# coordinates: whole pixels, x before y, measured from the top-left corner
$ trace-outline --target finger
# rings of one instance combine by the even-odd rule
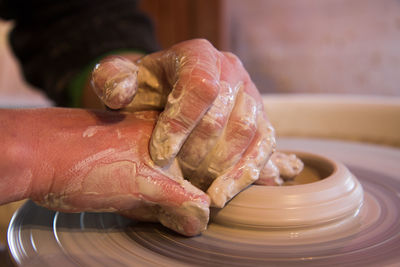
[[[197,235],[206,229],[209,217],[209,200],[208,196],[185,180],[172,177],[158,170],[143,164],[136,164],[129,162],[116,162],[118,163],[100,165],[92,170],[85,178],[79,191],[69,193],[57,198],[48,195],[46,199],[39,202],[39,204],[62,211],[73,212],[87,211],[100,212],[118,212],[128,217],[142,221],[156,221],[177,232],[187,236]]]
[[[286,180],[294,178],[297,175],[303,170],[304,165],[302,161],[294,154],[288,154],[280,152],[276,152],[271,155],[271,160],[277,167],[279,171],[281,177]]]
[[[221,83],[221,89],[220,93],[210,109],[205,115],[189,136],[182,147],[178,155],[180,165],[184,174],[188,177],[197,177],[192,181],[198,181],[197,176],[199,176],[196,171],[207,155],[215,145],[220,137],[225,127],[235,102],[235,101],[240,85],[233,87],[226,83]],[[200,185],[196,184],[194,185],[198,186]]]
[[[162,175],[155,175],[151,172],[144,175],[140,178],[139,183],[142,188],[140,189],[141,205],[133,209],[129,209],[122,211],[123,215],[142,221],[156,221],[173,230],[186,236],[193,236],[198,234],[206,229],[209,217],[209,199],[207,195],[192,185],[188,181],[181,179],[176,180],[169,178],[165,179]]]
[[[254,97],[258,105],[261,105],[261,98],[258,91],[254,85],[251,81],[240,60],[233,54],[228,52],[224,52],[225,59],[230,61],[232,66],[235,66],[235,68],[241,70],[242,78],[245,82],[245,89],[248,94]],[[269,160],[262,170],[259,177],[255,183],[265,185],[279,185],[283,183],[282,179],[280,177],[279,171],[277,167],[273,164],[271,160]],[[233,79],[237,77],[227,77],[227,79]],[[232,73],[231,71],[227,74]]]
[[[249,145],[254,136],[257,129],[257,108],[255,100],[249,96],[241,89],[240,91],[223,135],[211,153],[210,158],[210,163],[208,168],[208,172],[218,175],[223,171],[232,166],[239,160]]]
[[[261,170],[265,165],[271,154],[275,148],[274,130],[268,122],[262,110],[262,108],[258,113],[257,123],[259,124],[255,135],[247,150],[237,164],[220,176],[216,178],[208,189],[207,192],[211,199],[211,206],[220,208],[224,207],[225,203],[242,190],[258,179]]]
[[[259,177],[255,182],[255,184],[260,185],[270,186],[281,185],[283,184],[283,180],[280,177],[279,169],[277,167],[270,158],[270,159],[261,171]]]
[[[129,104],[134,97],[138,87],[137,77],[138,73],[138,67],[131,61],[125,58],[118,56],[111,56],[104,59],[99,63],[97,64],[92,72],[91,81],[92,88],[105,105],[112,109],[119,109]]]
[[[171,48],[172,51],[176,50],[184,55],[170,61],[178,62],[178,66],[176,69],[176,80],[171,84],[174,84],[172,91],[169,95],[165,109],[161,114],[154,130],[150,144],[150,150],[151,156],[155,163],[161,166],[168,165],[177,154],[188,136],[211,106],[218,95],[220,88],[219,80],[220,68],[220,56],[208,41],[195,40],[183,44],[176,48]]]
[[[194,177],[196,182],[192,182],[201,189],[205,190],[209,187],[213,180],[238,162],[252,141],[257,129],[257,105],[254,99],[247,95],[242,88],[238,93],[235,105],[222,135],[213,149],[207,156],[206,160],[202,164],[198,171],[200,175],[199,177]]]
[[[170,69],[167,63],[172,61],[165,51],[153,53],[142,57],[135,62],[139,68],[138,75],[138,88],[134,98],[128,105],[124,107],[124,110],[132,112],[146,110],[164,110],[167,101],[168,95],[171,91],[172,85],[170,85],[170,79],[169,74],[171,73],[165,69]]]

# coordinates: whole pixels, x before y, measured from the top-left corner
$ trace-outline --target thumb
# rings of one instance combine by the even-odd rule
[[[91,80],[91,84],[95,92],[105,105],[112,109],[119,109],[129,104],[135,96],[138,87],[137,78],[139,67],[130,60],[126,58],[118,56],[109,56],[100,61],[95,67],[92,73]]]

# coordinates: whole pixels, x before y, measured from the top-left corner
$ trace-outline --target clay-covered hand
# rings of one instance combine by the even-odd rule
[[[92,84],[95,91],[107,106],[115,109],[136,110],[155,109],[162,110],[151,139],[150,146],[151,157],[158,166],[168,166],[174,158],[178,159],[184,175],[195,185],[203,190],[207,190],[214,206],[221,207],[238,192],[256,180],[274,148],[274,132],[266,117],[260,95],[238,58],[230,53],[217,51],[207,40],[191,40],[175,45],[170,48],[144,57],[134,63],[121,57],[110,57],[97,64],[92,76]]]
[[[110,211],[119,213],[141,221],[159,221],[164,225],[184,235],[193,236],[206,229],[209,215],[209,197],[180,176],[179,172],[169,169],[162,169],[154,164],[149,155],[148,146],[150,138],[158,113],[154,111],[139,112],[130,114],[121,114],[113,112],[93,112],[75,109],[40,109],[36,110],[14,110],[4,115],[4,120],[0,118],[0,122],[8,125],[4,130],[12,129],[11,125],[16,121],[20,123],[17,129],[10,131],[9,140],[16,140],[6,149],[7,159],[20,158],[11,162],[3,159],[4,165],[0,164],[2,170],[0,188],[0,203],[29,197],[41,205],[49,208],[67,212],[94,211]]]

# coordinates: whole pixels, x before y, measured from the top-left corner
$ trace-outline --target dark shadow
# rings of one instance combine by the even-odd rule
[[[87,110],[88,114],[95,118],[102,123],[107,124],[111,124],[118,123],[124,120],[127,116],[126,114],[108,109],[109,110]]]

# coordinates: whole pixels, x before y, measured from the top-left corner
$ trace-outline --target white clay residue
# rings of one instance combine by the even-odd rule
[[[164,194],[163,193],[160,187],[148,177],[144,177],[139,175],[136,178],[136,183],[138,187],[138,190],[142,195],[150,197],[153,197]]]
[[[118,128],[116,131],[118,139],[121,139],[122,135],[120,130]]]
[[[104,127],[100,126],[90,126],[83,132],[82,136],[85,138],[87,138],[91,137],[97,133],[97,131],[98,131],[102,128]]]
[[[115,149],[111,148],[109,149],[107,149],[93,155],[79,162],[70,169],[70,172],[76,173],[74,172],[80,172],[82,169],[87,167],[90,163],[98,160],[105,157],[113,155],[116,151]]]

